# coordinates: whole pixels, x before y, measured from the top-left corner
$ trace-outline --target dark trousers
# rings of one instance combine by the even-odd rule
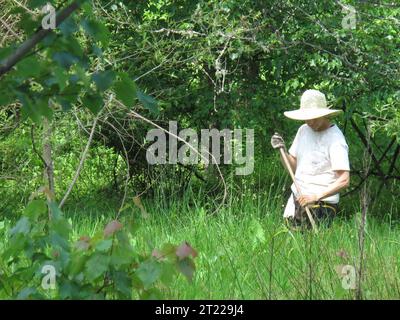
[[[318,201],[318,202],[314,204],[309,206],[310,212],[315,222],[319,226],[323,226],[330,227],[334,217],[338,211],[338,205],[322,201]],[[295,196],[293,197],[295,204],[295,216],[293,219],[289,219],[290,224],[296,227],[303,227],[310,228],[312,227],[306,212],[305,208],[302,207],[295,198]]]

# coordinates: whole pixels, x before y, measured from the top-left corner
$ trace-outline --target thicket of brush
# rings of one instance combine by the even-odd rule
[[[399,47],[398,25],[400,9],[390,1],[378,4],[366,2],[355,3],[356,22],[350,7],[340,2],[207,0],[202,2],[155,0],[148,1],[56,0],[51,2],[59,10],[68,8],[65,21],[43,38],[37,36],[43,16],[41,9],[48,0],[0,1],[0,298],[263,298],[270,299],[293,298],[398,298],[399,232],[400,130]],[[289,147],[300,123],[284,119],[283,111],[298,108],[300,94],[311,88],[324,92],[331,107],[345,111],[336,120],[350,148],[351,186],[342,192],[341,209],[331,228],[320,230],[319,234],[291,232],[283,223],[282,211],[290,191],[290,182],[270,144],[270,135],[279,130]],[[179,129],[253,129],[255,171],[246,176],[235,176],[234,165],[211,166],[195,165],[149,165],[145,157],[149,146],[146,135],[156,125],[167,129],[169,121],[177,121]],[[51,264],[58,269],[57,291],[46,291],[41,286],[41,266]],[[28,45],[16,50],[27,39]]]

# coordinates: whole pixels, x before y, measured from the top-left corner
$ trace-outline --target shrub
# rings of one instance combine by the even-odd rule
[[[31,201],[26,207],[21,217],[9,231],[3,225],[4,239],[4,246],[0,248],[0,297],[15,299],[98,299],[157,299],[163,296],[161,285],[167,288],[180,272],[191,282],[195,268],[193,258],[198,254],[186,241],[179,246],[167,244],[147,255],[142,255],[137,252],[132,244],[136,226],[132,221],[124,225],[116,220],[109,222],[104,229],[97,232],[93,237],[83,236],[76,240],[72,240],[71,225],[55,203],[37,199]]]

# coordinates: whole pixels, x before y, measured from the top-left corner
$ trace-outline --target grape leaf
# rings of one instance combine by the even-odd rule
[[[96,250],[102,252],[107,252],[111,247],[113,242],[112,239],[106,239],[108,240],[103,240],[99,242],[96,246]]]
[[[124,73],[120,75],[121,80],[117,81],[114,86],[115,91],[117,98],[123,102],[127,107],[132,107],[136,97],[136,86],[134,82],[129,78],[127,74]]]
[[[92,78],[95,83],[97,87],[100,91],[106,91],[111,86],[113,81],[114,81],[115,75],[114,71],[108,70],[107,71],[103,71],[97,72],[93,74]]]
[[[191,259],[187,258],[184,259],[179,261],[178,261],[177,265],[178,269],[187,279],[190,283],[192,281],[195,269],[195,265],[193,261]]]
[[[136,91],[138,99],[142,103],[144,107],[154,114],[159,114],[158,103],[154,98],[148,95],[141,91],[142,90],[137,89]]]
[[[85,32],[92,38],[96,41],[99,41],[103,46],[107,46],[109,42],[110,36],[109,30],[107,28],[104,24],[100,22],[93,19],[84,19],[81,23],[82,26]]]
[[[22,217],[10,231],[10,235],[12,236],[16,234],[21,233],[25,235],[29,233],[31,225],[28,218],[26,217]]]
[[[36,221],[39,217],[42,214],[46,213],[47,209],[47,207],[46,203],[42,200],[33,200],[28,204],[24,210],[24,215],[28,217],[32,221]]]
[[[103,98],[98,94],[94,92],[90,91],[87,93],[86,93],[82,100],[83,105],[90,110],[93,114],[97,114],[102,108],[104,103],[103,102]]]
[[[161,264],[158,262],[154,260],[148,260],[142,263],[141,263],[136,272],[136,273],[139,278],[143,283],[145,289],[148,289],[152,284],[158,280],[161,275],[162,270],[161,268]]]
[[[96,279],[105,273],[108,269],[109,259],[110,261],[109,256],[108,256],[101,254],[94,254],[86,263],[85,271],[84,271],[86,278],[90,281],[92,281]]]

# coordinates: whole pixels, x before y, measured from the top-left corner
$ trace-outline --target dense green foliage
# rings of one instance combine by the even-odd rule
[[[342,249],[350,253],[349,263],[355,265],[359,257],[355,227],[359,228],[360,199],[369,198],[368,215],[374,218],[368,229],[366,298],[393,297],[398,296],[391,277],[374,271],[387,255],[388,268],[394,271],[398,252],[398,211],[400,138],[400,41],[399,32],[400,6],[392,1],[382,1],[378,4],[352,1],[339,2],[206,0],[202,1],[178,0],[124,1],[81,0],[77,1],[50,1],[59,10],[73,4],[80,5],[66,20],[39,42],[0,79],[0,298],[261,298],[352,298],[354,294],[341,291],[329,257]],[[288,145],[300,124],[283,118],[283,111],[298,108],[300,94],[311,87],[325,92],[331,107],[345,111],[337,120],[350,147],[351,186],[342,199],[342,219],[310,249],[308,236],[291,234],[280,222],[280,210],[289,192],[289,181],[281,179],[282,167],[268,140],[275,131],[282,133]],[[234,176],[235,165],[221,165],[223,184],[217,166],[189,165],[150,166],[146,159],[146,133],[154,126],[138,117],[143,116],[168,130],[168,121],[177,121],[179,128],[208,129],[251,128],[255,130],[255,170],[249,176]],[[0,67],[4,66],[23,41],[31,39],[38,30],[43,16],[39,9],[48,1],[38,0],[13,2],[0,0],[0,8],[6,19],[1,25]],[[255,259],[253,272],[246,263],[254,257],[275,256],[267,248],[275,245],[286,253],[278,257],[281,264],[298,263],[298,270],[283,269],[265,274],[263,259]],[[40,288],[43,264],[53,264],[57,270],[57,290],[48,292]],[[200,252],[198,274],[193,287],[171,277],[177,269],[191,279],[194,265],[189,256],[197,253],[183,241],[187,241]],[[313,264],[321,249],[326,255],[320,270],[308,278],[299,271]],[[55,189],[49,192],[50,179],[43,178],[43,171],[50,169],[44,154],[50,144]],[[138,211],[144,217],[151,213],[150,220],[138,219],[154,237],[151,241],[136,230]],[[355,7],[355,28],[347,27],[345,4]],[[300,288],[303,280],[319,287],[310,293],[288,289],[294,284]],[[105,216],[101,228],[85,211],[93,211]],[[58,206],[71,185],[72,191],[61,212]],[[104,236],[104,227],[110,222],[119,229]],[[190,231],[186,239],[177,225]],[[251,236],[248,243],[240,236],[242,232]],[[364,183],[369,194],[360,194]],[[86,159],[84,149],[87,144],[89,152]],[[210,212],[219,217],[207,219]],[[162,244],[177,241],[183,245]],[[71,184],[78,171],[77,182]],[[379,289],[372,288],[375,281]]]
[[[141,256],[132,244],[132,232],[135,233],[136,226],[131,218],[125,227],[116,219],[108,223],[103,230],[99,230],[91,237],[85,235],[74,241],[71,237],[72,226],[70,221],[65,218],[55,203],[49,203],[50,215],[46,215],[48,211],[44,200],[33,200],[28,204],[21,217],[11,229],[3,223],[2,228],[5,245],[1,245],[0,298],[36,299],[41,298],[72,299],[101,299],[108,298],[129,299],[133,298],[152,299],[161,298],[162,294],[156,286],[158,280],[168,286],[173,279],[175,272],[181,272],[191,281],[195,266],[190,256],[196,257],[197,253],[184,241],[179,247],[168,243],[164,244],[160,250],[153,251],[152,255]],[[53,267],[55,272],[55,283],[52,291],[42,281],[48,267]]]

